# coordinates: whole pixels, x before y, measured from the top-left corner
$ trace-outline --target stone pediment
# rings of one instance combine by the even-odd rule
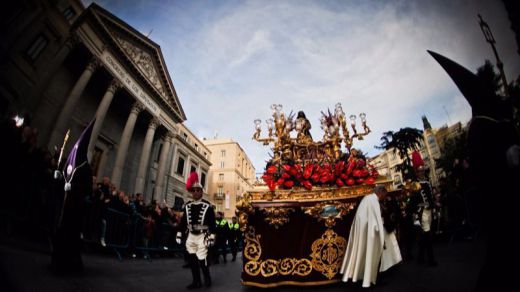
[[[92,9],[97,18],[110,36],[122,52],[160,97],[163,101],[175,114],[181,122],[187,120],[170,78],[160,47],[155,43],[120,19],[94,3],[88,8]]]
[[[158,74],[157,66],[155,65],[151,54],[147,52],[143,49],[132,43],[116,33],[112,32],[115,38],[121,47],[134,64],[143,74],[147,79],[157,90],[161,94],[163,98],[167,96],[166,92]]]

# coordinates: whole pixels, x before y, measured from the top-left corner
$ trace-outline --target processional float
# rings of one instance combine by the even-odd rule
[[[272,105],[272,118],[267,120],[267,137],[261,138],[261,119],[255,120],[255,132],[252,138],[266,146],[271,145],[272,153],[262,178],[266,186],[246,192],[237,203],[237,214],[241,228],[244,233],[243,266],[241,278],[242,284],[247,286],[272,287],[283,285],[324,285],[340,281],[339,273],[348,240],[350,228],[357,205],[363,196],[372,193],[373,187],[379,176],[374,167],[368,165],[362,153],[352,147],[355,139],[362,140],[370,131],[364,113],[359,114],[362,132],[356,129],[356,115],[350,115],[348,121],[340,103],[337,103],[333,112],[322,113],[320,121],[324,134],[321,141],[314,141],[309,131],[312,126],[301,110],[296,117],[292,112],[288,115],[282,112],[282,105]]]

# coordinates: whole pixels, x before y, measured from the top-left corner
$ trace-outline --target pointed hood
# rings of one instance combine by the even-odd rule
[[[89,163],[87,156],[89,143],[95,121],[95,117],[88,125],[84,130],[76,142],[71,150],[64,166],[63,174],[66,180],[71,181],[74,170],[79,167]]]
[[[491,89],[483,84],[476,75],[464,67],[453,61],[437,53],[428,50],[428,53],[440,64],[457,86],[472,108],[472,115],[477,116],[481,115],[499,119],[502,118],[508,118],[512,114],[510,105],[506,102],[502,101]]]

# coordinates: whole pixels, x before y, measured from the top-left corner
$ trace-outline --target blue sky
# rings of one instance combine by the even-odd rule
[[[337,102],[341,102],[347,115],[365,112],[372,132],[364,141],[354,142],[354,147],[359,148],[371,156],[380,152],[373,146],[379,144],[382,133],[404,127],[422,128],[421,115],[426,115],[434,128],[447,123],[467,122],[471,115],[469,106],[444,71],[427,53],[427,49],[443,54],[474,71],[488,59],[495,63],[491,48],[485,41],[477,21],[477,13],[481,13],[490,26],[497,42],[497,48],[504,64],[507,78],[510,82],[520,74],[520,59],[516,51],[516,45],[502,1],[303,1],[122,1],[95,1],[145,35],[152,31],[150,38],[161,46],[172,80],[188,119],[185,124],[200,138],[207,137],[231,138],[239,143],[253,162],[257,172],[261,172],[268,157],[268,148],[251,140],[255,118],[268,119],[271,113],[270,104],[283,104],[285,112],[304,110],[312,125],[312,133],[315,138],[323,136],[319,127],[320,111],[332,110]],[[93,1],[84,1],[86,7]]]

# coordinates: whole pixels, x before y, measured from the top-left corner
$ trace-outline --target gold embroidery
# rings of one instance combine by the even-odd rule
[[[343,257],[347,243],[345,239],[337,234],[331,229],[327,229],[321,238],[314,241],[311,247],[312,251],[311,255],[312,261],[311,261],[313,269],[325,275],[328,279],[332,279],[337,273]]]
[[[255,235],[254,227],[250,227],[248,232],[245,237],[244,257],[249,261],[244,264],[244,271],[251,276],[257,276],[261,273],[263,277],[270,277],[277,274],[284,275],[289,275],[308,276],[312,271],[312,266],[311,261],[305,258],[301,259],[291,258],[286,258],[279,260],[269,259],[262,261],[260,258],[262,250],[260,242],[260,235]]]
[[[281,226],[288,222],[289,222],[289,214],[293,212],[294,212],[294,208],[271,207],[270,207],[263,209],[264,214],[266,215],[264,220],[270,225],[275,227],[275,229],[277,229]]]

